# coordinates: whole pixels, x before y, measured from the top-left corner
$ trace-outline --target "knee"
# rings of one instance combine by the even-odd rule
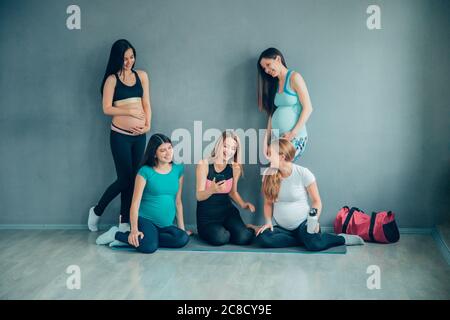
[[[132,186],[132,179],[123,177],[117,179],[117,183],[121,191],[122,190],[126,190]]]
[[[254,232],[248,229],[245,229],[238,233],[239,234],[234,235],[233,239],[232,239],[234,244],[241,245],[248,245],[253,241],[254,237]]]
[[[156,242],[146,241],[141,241],[139,247],[137,247],[137,250],[140,252],[148,254],[154,253],[158,248],[158,246]]]
[[[272,247],[271,237],[269,233],[271,231],[267,231],[266,229],[266,231],[258,235],[255,239],[255,243],[260,246],[263,247],[268,248]]]
[[[210,237],[208,242],[212,245],[217,246],[225,245],[225,244],[229,243],[230,239],[230,233],[226,230],[224,230],[215,234]]]
[[[184,231],[180,231],[180,234],[178,235],[176,243],[175,242],[174,247],[178,247],[179,248],[183,247],[189,242],[189,238],[188,234]]]

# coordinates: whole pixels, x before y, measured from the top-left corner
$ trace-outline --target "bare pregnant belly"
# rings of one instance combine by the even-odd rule
[[[142,127],[145,125],[145,118],[143,119],[138,119],[134,117],[130,116],[113,116],[112,121],[112,122],[115,126],[125,130],[130,131],[131,129],[132,128],[137,126]],[[116,108],[123,109],[131,109],[142,110],[143,112],[143,108],[141,102],[137,103],[133,102],[135,103],[130,103],[125,105],[115,106]]]

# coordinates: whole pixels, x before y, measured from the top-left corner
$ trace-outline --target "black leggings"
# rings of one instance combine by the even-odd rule
[[[129,212],[131,204],[134,186],[134,182],[137,171],[145,149],[146,138],[145,134],[134,136],[127,135],[111,130],[110,137],[110,144],[117,175],[117,179],[106,190],[102,196],[94,210],[97,216],[101,216],[108,205],[120,192],[121,196],[121,207],[120,211],[121,217],[121,222],[129,223]]]
[[[270,248],[277,248],[299,246],[304,246],[309,251],[320,251],[337,246],[344,245],[345,241],[344,237],[320,232],[313,234],[309,234],[307,231],[306,220],[299,227],[291,231],[277,226],[275,226],[273,231],[267,229],[256,238],[255,242],[263,247]]]
[[[241,217],[238,209],[232,205],[227,208],[227,212],[223,212],[225,218],[222,223],[221,221],[210,222],[205,224],[198,224],[197,226],[199,237],[212,245],[218,246],[226,244],[230,242],[237,245],[248,245],[254,240],[254,231],[251,229],[246,227]]]
[[[150,220],[145,218],[139,217],[138,220],[138,230],[144,234],[142,240],[139,236],[139,245],[136,249],[140,252],[145,253],[154,253],[159,247],[174,248],[184,247],[189,241],[189,236],[185,231],[174,226],[170,226],[161,228],[157,226]],[[122,242],[127,243],[130,232],[116,232],[115,239]]]

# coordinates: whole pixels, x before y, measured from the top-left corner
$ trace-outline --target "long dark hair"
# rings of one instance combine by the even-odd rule
[[[104,85],[106,80],[110,75],[115,74],[120,71],[123,67],[124,61],[124,56],[126,51],[131,48],[133,52],[134,57],[136,60],[136,53],[135,49],[130,42],[125,39],[118,40],[112,45],[108,62],[103,80],[101,86],[100,91],[103,96],[103,91]],[[135,62],[132,67],[132,69],[134,68]]]
[[[159,133],[156,133],[151,136],[148,142],[144,156],[141,162],[140,167],[146,165],[150,167],[154,167],[157,165],[156,152],[159,146],[163,144],[164,143],[169,143],[172,145],[170,138],[169,138],[163,134]]]
[[[257,86],[258,106],[260,111],[264,109],[269,116],[272,115],[275,110],[274,100],[277,88],[278,80],[277,78],[273,78],[271,75],[267,74],[261,66],[260,63],[263,58],[274,59],[279,56],[283,65],[287,68],[285,60],[282,54],[278,49],[274,48],[268,48],[262,52],[259,58],[257,63],[258,77]]]

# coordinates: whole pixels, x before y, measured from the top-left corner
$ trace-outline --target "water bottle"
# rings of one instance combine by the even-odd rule
[[[318,222],[317,209],[315,208],[311,208],[309,212],[309,214],[307,218],[307,232],[311,234],[315,233],[316,227],[317,229]]]

